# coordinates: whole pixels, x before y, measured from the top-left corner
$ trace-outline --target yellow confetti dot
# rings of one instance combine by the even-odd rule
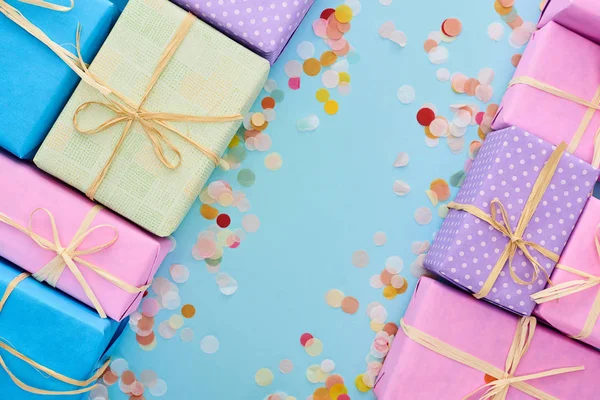
[[[339,22],[343,23],[347,23],[351,21],[353,15],[352,10],[349,6],[344,4],[337,7],[335,11],[335,17]]]
[[[329,394],[332,399],[336,399],[342,394],[346,394],[348,393],[347,389],[344,384],[339,383],[334,385],[329,389]]]
[[[318,383],[320,377],[319,377],[321,370],[320,365],[315,364],[310,366],[309,366],[306,371],[306,376],[308,381],[312,383]]]
[[[329,390],[325,387],[318,387],[313,393],[313,400],[330,400],[331,398],[329,394]]]
[[[378,323],[374,321],[371,321],[370,324],[370,328],[375,332],[379,332],[384,329],[385,324],[383,323]]]
[[[320,355],[323,349],[323,344],[321,340],[317,338],[312,338],[307,341],[305,346],[305,350],[307,354],[314,357]]]
[[[322,89],[317,90],[316,94],[316,98],[319,102],[324,103],[329,100],[330,96],[330,94],[328,90],[324,88],[320,88]]]
[[[322,66],[330,66],[334,64],[337,60],[337,55],[332,51],[326,51],[322,53],[320,58],[320,62]]]
[[[230,142],[228,146],[228,148],[232,148],[238,146],[240,142],[240,140],[239,136],[235,135]]]
[[[321,64],[318,59],[313,58],[309,58],[304,61],[303,66],[303,70],[307,76],[314,76],[318,75],[321,70]]]
[[[282,160],[281,155],[278,153],[271,153],[265,157],[264,162],[265,166],[270,170],[273,171],[279,170],[282,166],[283,161]]]
[[[391,300],[395,298],[397,294],[397,290],[391,286],[386,286],[383,290],[383,295],[386,299]]]
[[[339,108],[338,103],[334,100],[329,100],[325,103],[324,108],[325,112],[330,115],[333,115],[337,113]]]
[[[184,320],[182,316],[178,314],[175,314],[171,316],[169,320],[169,324],[172,328],[176,330],[180,329],[183,325],[184,324]]]
[[[217,199],[219,204],[225,207],[229,206],[232,204],[233,204],[234,199],[232,194],[227,192],[226,193],[222,193]]]
[[[274,376],[271,370],[267,368],[261,368],[256,372],[255,376],[255,380],[258,385],[262,387],[264,387],[268,386],[273,382]]]
[[[200,207],[200,212],[203,217],[209,220],[213,220],[213,219],[217,218],[218,214],[219,214],[218,210],[211,206],[204,204]]]
[[[340,82],[343,82],[350,83],[350,75],[346,72],[340,72],[339,74],[339,78]]]
[[[396,289],[397,294],[401,294],[405,293],[408,287],[408,283],[405,279],[404,282],[404,283],[400,288]]]
[[[433,206],[437,206],[437,205],[439,202],[437,194],[432,190],[426,190],[425,192],[428,198],[432,204]]]
[[[503,16],[508,14],[512,11],[513,7],[506,7],[502,6],[498,0],[496,0],[494,4],[495,11],[500,15]]]
[[[343,292],[337,289],[332,289],[327,292],[325,297],[327,303],[330,307],[337,308],[341,307],[342,303],[343,300],[345,296]]]
[[[355,382],[356,388],[361,392],[365,393],[369,391],[371,389],[365,385],[363,381],[363,375],[361,374],[356,377]]]

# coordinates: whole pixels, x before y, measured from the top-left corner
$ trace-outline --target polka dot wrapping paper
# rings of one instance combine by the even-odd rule
[[[497,198],[505,206],[511,226],[514,231],[539,173],[554,150],[554,146],[519,128],[513,127],[490,134],[486,139],[465,180],[455,200],[456,203],[471,204],[490,214],[490,203]],[[425,260],[426,268],[472,293],[480,290],[501,254],[509,243],[509,239],[482,220],[464,211],[450,210]],[[523,235],[524,239],[538,244],[550,251],[560,255],[592,191],[599,172],[590,165],[570,154],[564,153],[550,182]],[[505,265],[486,300],[521,315],[530,315],[536,303],[529,296],[543,289],[548,281],[543,271],[530,285],[521,285],[514,281]],[[525,281],[531,281],[534,276],[534,269],[530,262],[519,249],[512,260],[516,275]],[[529,250],[549,276],[552,272],[556,263],[534,250]],[[502,217],[498,215],[496,219],[501,221]]]
[[[171,0],[175,3],[195,14],[200,18],[268,60],[271,64],[275,62],[315,0],[289,0],[285,1],[277,0]]]
[[[505,365],[518,325],[519,318],[432,279],[423,277],[418,283],[404,318],[405,324],[423,332],[502,371],[506,371]],[[490,375],[440,354],[429,348],[412,340],[400,328],[381,371],[374,392],[377,400],[412,400],[480,398],[489,387],[483,388],[471,396],[467,396],[478,388],[496,379]],[[600,360],[594,348],[585,346],[538,323],[535,329],[530,345],[515,368],[514,376],[519,377],[559,368],[584,366],[584,370],[527,380],[525,383],[553,397],[542,397],[562,400],[593,399],[597,397],[597,377],[600,372]],[[509,387],[505,400],[530,400],[536,398],[514,387]]]
[[[492,126],[496,130],[516,125],[555,145],[563,141],[570,144],[581,126],[586,128],[573,154],[592,164],[595,147],[595,137],[600,125],[600,112],[589,113],[588,107],[524,84],[518,84],[508,87]],[[553,22],[551,22],[535,33],[526,48],[515,72],[514,78],[528,77],[552,86],[586,101],[593,101],[600,92],[600,62],[581,62],[581,55],[584,54],[592,60],[600,60],[600,46]],[[590,117],[587,127],[583,124]]]

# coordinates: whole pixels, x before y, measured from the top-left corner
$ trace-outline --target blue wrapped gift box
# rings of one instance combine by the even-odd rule
[[[11,294],[0,312],[0,340],[36,362],[56,372],[77,380],[87,380],[108,359],[107,355],[123,331],[126,322],[118,323],[109,319],[101,319],[94,310],[64,295],[58,291],[29,277],[22,281]],[[64,391],[80,389],[80,387],[69,385],[50,377],[10,354],[6,350],[0,349],[0,355],[11,372],[21,381],[27,385],[40,389],[56,391]],[[49,397],[30,393],[19,388],[4,370],[0,368],[0,399],[17,399],[21,400],[40,399]],[[9,283],[22,273],[7,261],[0,259],[0,298],[2,298]],[[89,393],[65,397],[73,399],[88,399]]]
[[[6,149],[20,158],[31,158],[49,131],[79,82],[79,77],[54,53],[42,43],[4,15],[0,14],[0,79],[2,90],[0,94],[0,146]],[[16,0],[5,0],[9,5],[13,6],[54,41],[76,54],[75,43],[78,23],[82,25],[81,47],[84,60],[89,64],[105,40],[118,15],[116,7],[108,0],[94,0],[76,1],[73,9],[66,12],[60,12],[22,3]],[[56,4],[69,5],[69,0],[53,0]]]

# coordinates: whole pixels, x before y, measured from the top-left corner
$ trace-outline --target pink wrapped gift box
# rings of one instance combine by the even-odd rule
[[[593,164],[596,134],[600,127],[600,111],[589,113],[589,107],[557,96],[526,84],[509,85],[492,125],[494,131],[516,125],[555,145],[563,141],[570,144],[569,150],[583,160]],[[532,78],[589,102],[596,100],[594,104],[600,104],[600,50],[600,46],[551,21],[543,28],[534,34],[524,53],[513,78],[524,79]],[[578,144],[571,142],[580,127],[585,127],[584,118],[587,113],[591,118]]]
[[[429,278],[421,278],[405,315],[403,322],[505,372],[505,363],[520,319],[484,302],[479,301],[466,294],[446,286]],[[408,338],[402,328],[397,333],[375,385],[374,392],[378,400],[422,400],[461,399],[486,384],[485,373],[439,354]],[[533,335],[533,340],[517,367],[514,376],[523,376],[559,368],[584,366],[583,370],[529,380],[525,382],[557,399],[566,400],[598,399],[598,377],[600,373],[600,354],[591,348],[559,334],[538,324]],[[511,386],[506,397],[512,400],[530,399],[534,398]],[[482,390],[468,398],[477,399],[486,391]]]
[[[554,21],[567,28],[597,43],[600,43],[600,2],[597,0],[548,0],[545,7],[542,12],[538,25],[539,29],[552,21]]]
[[[31,215],[31,229],[41,237],[53,241],[53,232],[49,215],[42,211],[33,213],[36,209],[45,208],[53,215],[62,247],[67,248],[83,221],[95,204],[83,196],[64,186],[28,164],[20,163],[6,155],[0,153],[0,185],[2,192],[0,199],[0,212],[22,227],[29,227]],[[118,237],[112,245],[92,254],[85,254],[80,257],[130,285],[140,287],[149,284],[170,248],[170,241],[154,236],[103,208],[93,219],[90,226],[111,225],[118,233]],[[33,274],[57,257],[57,252],[44,249],[28,235],[0,220],[0,255]],[[120,321],[136,309],[144,293],[128,293],[86,267],[76,263],[103,309],[110,318]],[[86,304],[93,305],[70,269],[65,267],[56,284],[57,288]],[[76,250],[85,250],[111,241],[115,234],[112,228],[104,227],[95,230],[80,243]]]
[[[590,198],[575,228],[565,249],[562,254],[557,267],[551,277],[552,282],[556,285],[577,281],[589,281],[591,277],[583,277],[575,273],[564,270],[570,267],[600,279],[600,256],[596,247],[595,237],[599,234],[598,229],[600,225],[600,199]],[[552,301],[542,303],[536,307],[534,314],[567,335],[578,336],[582,331],[595,302],[600,301],[600,282],[577,293],[571,294]],[[580,338],[581,340],[600,349],[600,320],[593,318],[596,322],[589,336]]]

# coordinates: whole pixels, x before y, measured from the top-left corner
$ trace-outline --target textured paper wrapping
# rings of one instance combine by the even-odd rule
[[[285,1],[259,0],[234,1],[190,0],[171,0],[183,8],[190,11],[209,24],[268,60],[272,65],[279,56],[315,0],[293,0]]]
[[[591,197],[581,216],[561,257],[559,263],[596,276],[600,276],[600,259],[596,249],[594,239],[597,227],[600,222],[600,200]],[[534,312],[536,316],[544,320],[565,334],[573,336],[580,333],[600,289],[600,285],[596,287],[549,302],[538,305]],[[551,279],[554,284],[583,279],[582,277],[557,268],[553,272]],[[581,340],[600,349],[600,322],[597,322],[593,332],[589,337]]]
[[[63,247],[69,244],[84,218],[94,204],[82,195],[68,188],[30,165],[22,164],[5,155],[0,154],[0,185],[2,192],[0,199],[0,211],[23,226],[28,227],[31,212],[38,208],[47,208],[54,215]],[[133,286],[140,287],[150,282],[170,248],[170,240],[157,238],[104,208],[94,219],[90,227],[105,224],[113,225],[118,231],[118,240],[111,246],[97,253],[81,256],[85,260],[91,262]],[[41,248],[28,236],[12,227],[0,222],[0,255],[33,274],[53,259],[57,254]],[[141,301],[142,293],[131,294],[115,286],[82,265],[80,269],[108,316],[119,321],[135,310]],[[57,284],[57,288],[85,303],[91,305],[82,288],[68,268],[66,268]],[[109,228],[98,229],[84,241],[79,248],[86,249],[109,241],[115,235]],[[50,223],[45,214],[40,212],[34,215],[33,228],[36,233],[51,240],[52,234]]]
[[[269,71],[268,62],[223,35],[201,21],[197,20],[164,71],[145,104],[146,110],[201,116],[216,116],[247,112],[262,88]],[[141,125],[135,122],[95,197],[96,200],[159,236],[168,236],[175,230],[192,205],[214,168],[213,162],[197,149],[170,132],[164,132],[180,150],[182,162],[178,169],[171,170],[160,163]],[[186,15],[185,11],[165,0],[131,0],[89,69],[111,87],[138,104],[161,54]],[[103,101],[103,96],[83,82],[78,87],[33,160],[42,169],[85,193],[109,158],[125,126],[121,123],[95,135],[84,135],[76,131],[73,125],[73,115],[80,105],[89,101]],[[211,123],[173,123],[180,131],[219,154],[223,153],[241,123],[240,121]],[[115,116],[108,111],[96,107],[85,112],[85,118],[81,117],[83,126],[95,126]]]
[[[490,203],[496,197],[504,204],[514,230],[539,173],[554,150],[552,145],[521,129],[511,127],[488,135],[455,200],[456,203],[471,204],[489,213]],[[485,222],[464,211],[450,210],[425,260],[425,268],[472,292],[479,291],[509,240]],[[551,182],[525,231],[524,239],[532,241],[557,254],[561,253],[593,189],[600,172],[571,154],[564,153]],[[533,284],[527,286],[514,283],[506,264],[486,300],[522,315],[530,315],[535,305],[530,295],[543,289],[546,284],[546,278],[542,273]],[[519,249],[512,261],[517,275],[527,282],[535,270]],[[549,275],[556,264],[534,250],[530,250]]]
[[[591,102],[600,87],[600,46],[551,21],[543,28],[535,33],[525,50],[514,76],[529,76]],[[524,84],[508,87],[492,126],[496,130],[515,125],[527,130],[545,140],[556,145],[562,142],[570,143],[588,110],[587,107],[555,96]],[[594,114],[574,154],[585,161],[592,163],[594,151],[594,140],[600,125],[600,111]]]
[[[406,323],[504,371],[505,361],[516,331],[518,318],[428,278],[421,278],[404,317]],[[484,373],[440,355],[409,339],[399,330],[385,361],[374,390],[377,400],[423,400],[460,399],[485,384]],[[556,368],[584,365],[586,370],[532,380],[526,382],[561,400],[597,399],[598,393],[598,377],[600,373],[600,355],[591,348],[574,341],[538,324],[530,347],[518,366],[515,376],[521,376]],[[511,387],[506,399],[521,400],[533,398]]]
[[[0,147],[4,148],[21,158],[31,158],[63,108],[79,81],[79,77],[54,53],[27,32],[3,15],[0,15],[0,53],[1,57],[0,70],[2,92],[0,96],[0,118],[3,122],[0,128]],[[81,47],[84,60],[90,62],[107,36],[116,18],[116,8],[107,0],[94,0],[76,1],[73,9],[67,12],[58,12],[22,3],[15,0],[8,0],[7,3],[22,12],[24,16],[46,33],[55,43],[64,44],[67,49],[75,52],[74,46],[68,45],[75,42],[76,33],[78,22],[82,25]],[[55,4],[68,5],[68,1],[54,1]]]
[[[111,348],[122,332],[126,322],[118,323],[109,319],[101,319],[94,311],[46,285],[38,282],[31,278],[27,278],[16,287],[0,313],[0,339],[35,361],[57,372],[77,380],[87,380],[106,359]],[[80,389],[51,378],[4,351],[0,351],[2,357],[14,375],[28,385],[47,390],[60,391]],[[35,395],[22,390],[15,385],[3,369],[0,369],[0,398],[4,400],[38,400],[47,396]],[[9,283],[22,272],[13,265],[0,258],[0,295],[4,293]],[[88,399],[89,393],[78,396],[69,396],[70,399]]]
[[[544,27],[549,21],[554,21],[578,34],[598,43],[600,43],[600,3],[596,0],[549,0],[546,5],[539,20],[538,27]]]

